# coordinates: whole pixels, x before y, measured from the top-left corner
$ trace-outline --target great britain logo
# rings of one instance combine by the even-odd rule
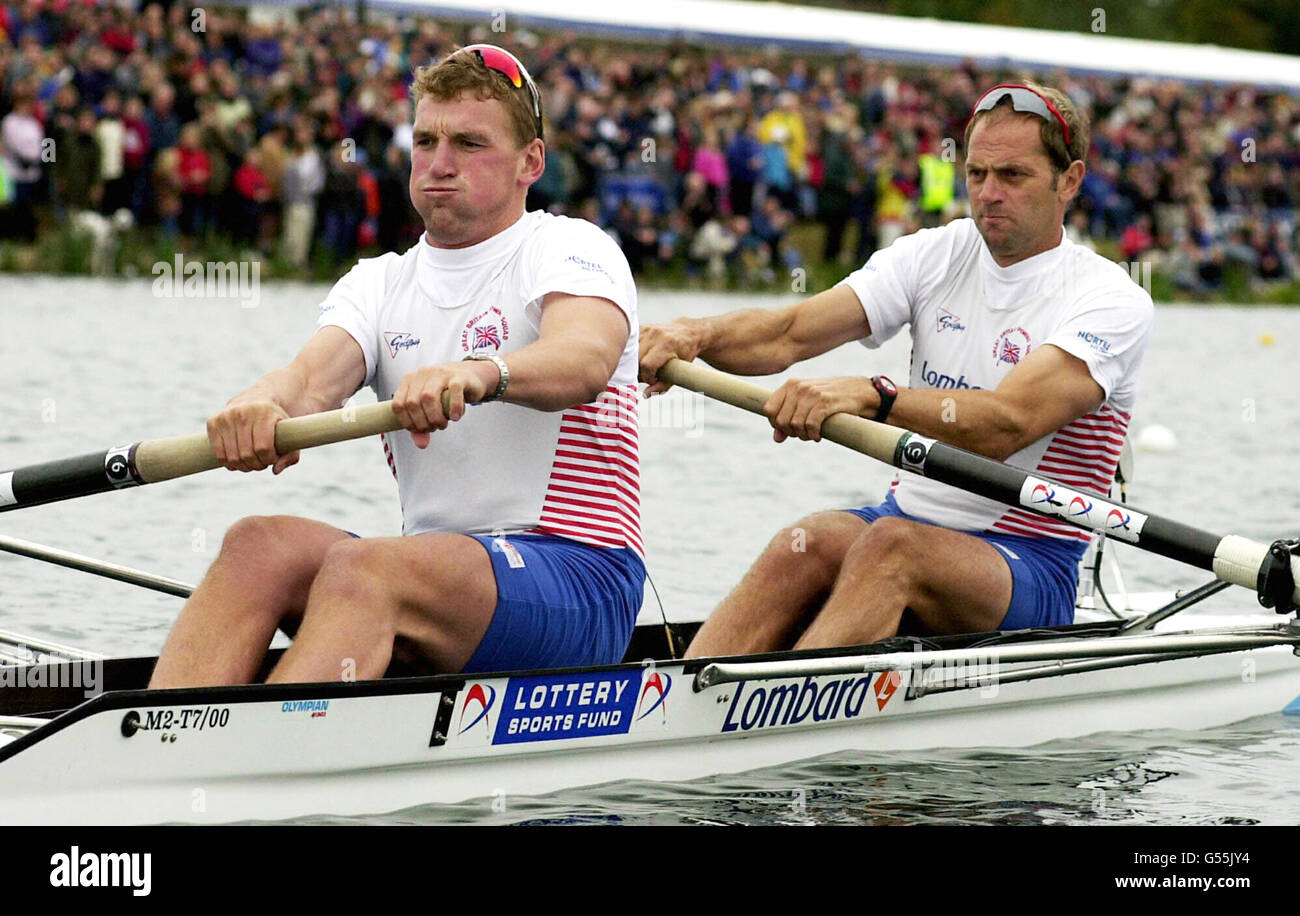
[[[993,356],[995,363],[999,365],[1004,364],[1016,365],[1029,354],[1031,347],[1029,334],[1021,327],[1013,327],[1003,331],[995,343],[993,349]]]
[[[463,352],[499,351],[509,336],[508,322],[500,309],[496,307],[491,307],[470,319],[464,327],[461,337],[461,347]]]

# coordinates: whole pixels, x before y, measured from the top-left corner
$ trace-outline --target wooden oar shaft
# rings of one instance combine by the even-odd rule
[[[1220,579],[1255,590],[1265,605],[1285,611],[1285,605],[1300,606],[1300,557],[1279,547],[1233,535],[1221,536],[1068,486],[1039,475],[905,430],[846,414],[835,414],[822,424],[823,437],[898,468],[948,484],[995,501],[1125,541],[1149,551],[1211,571]],[[771,391],[698,364],[671,360],[657,372],[659,378],[761,415]]]
[[[156,483],[213,469],[219,467],[205,433],[150,440],[80,456],[52,461],[0,472],[0,512],[144,484]],[[389,401],[367,405],[349,406],[331,411],[283,420],[276,427],[275,450],[280,454],[401,429]]]
[[[276,427],[275,445],[277,453],[282,455],[296,451],[397,430],[402,428],[391,408],[391,401],[340,409],[283,420]],[[136,446],[135,465],[142,483],[154,483],[213,469],[219,466],[205,433],[143,441]]]
[[[657,373],[660,378],[756,414],[763,415],[763,406],[772,395],[771,391],[745,380],[694,363],[672,360]],[[837,414],[827,419],[822,426],[822,437],[889,464],[894,464],[899,442],[907,434],[906,430],[843,414]]]

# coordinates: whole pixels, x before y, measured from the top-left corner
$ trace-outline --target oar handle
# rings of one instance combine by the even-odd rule
[[[275,445],[277,453],[282,455],[299,450],[399,430],[401,426],[392,409],[391,400],[379,403],[346,407],[330,411],[282,420],[276,426]],[[217,468],[219,464],[212,451],[206,433],[149,440],[139,443],[135,456],[136,471],[144,483],[154,483]]]
[[[206,433],[143,441],[88,454],[0,471],[0,513],[113,490],[163,481],[218,468],[219,464],[211,450]],[[279,454],[402,429],[389,401],[374,404],[346,407],[326,412],[281,420],[276,426],[275,447]],[[449,413],[449,394],[443,392],[443,412]]]
[[[657,373],[659,379],[697,392],[759,415],[764,415],[764,406],[774,393],[760,386],[698,364],[671,358]],[[841,413],[828,417],[821,427],[822,437],[886,463],[895,464],[898,445],[908,431],[863,418]]]

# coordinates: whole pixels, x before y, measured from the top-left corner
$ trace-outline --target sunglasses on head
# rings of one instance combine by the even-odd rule
[[[462,48],[456,53],[469,52],[475,54],[485,67],[506,77],[516,89],[527,87],[531,97],[533,114],[536,120],[538,137],[542,138],[542,122],[539,90],[524,66],[513,54],[498,46],[487,44],[476,44]]]
[[[1068,125],[1059,110],[1044,96],[1027,86],[1016,84],[1001,84],[992,88],[981,97],[972,110],[972,117],[979,112],[993,109],[1003,97],[1010,96],[1015,111],[1035,114],[1050,122],[1054,119],[1061,126],[1067,146],[1070,142],[1070,133]]]

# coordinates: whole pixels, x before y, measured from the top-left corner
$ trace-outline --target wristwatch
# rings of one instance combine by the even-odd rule
[[[871,378],[871,383],[879,395],[880,403],[874,421],[881,423],[886,422],[897,397],[898,391],[897,387],[887,376],[878,375]]]
[[[510,379],[510,373],[508,367],[502,358],[494,353],[476,352],[466,356],[463,360],[476,360],[489,361],[495,364],[499,372],[499,381],[494,391],[481,399],[478,403],[485,403],[498,400],[503,396]]]

